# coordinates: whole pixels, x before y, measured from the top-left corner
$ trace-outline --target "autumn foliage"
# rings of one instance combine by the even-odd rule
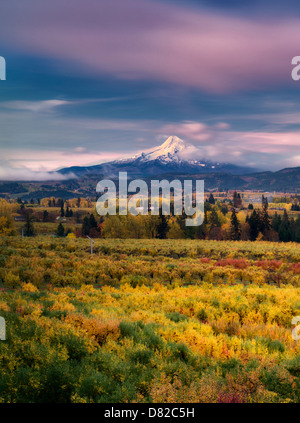
[[[291,336],[292,318],[300,314],[299,290],[300,282],[299,268],[300,252],[298,244],[281,244],[265,242],[238,242],[151,240],[98,240],[91,257],[87,240],[81,239],[63,239],[44,237],[22,240],[12,237],[2,237],[0,243],[1,282],[0,301],[0,313],[7,321],[7,341],[0,343],[0,402],[198,402],[231,403],[274,402],[299,402],[300,396],[299,358],[300,346]]]

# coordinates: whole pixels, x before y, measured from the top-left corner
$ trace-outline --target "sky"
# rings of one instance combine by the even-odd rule
[[[42,180],[63,178],[59,173],[48,173],[63,167],[94,164],[147,150],[162,143],[168,136],[175,135],[198,147],[203,158],[273,171],[288,167],[300,166],[300,82],[291,78],[292,58],[300,54],[300,6],[297,0],[276,1],[172,0],[52,0],[48,2],[3,0],[1,4],[0,55],[6,59],[6,81],[0,81],[0,180]]]

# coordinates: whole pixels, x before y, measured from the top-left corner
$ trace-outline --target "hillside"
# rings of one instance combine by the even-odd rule
[[[261,172],[250,168],[238,166],[229,163],[213,162],[201,157],[201,150],[175,136],[171,136],[161,145],[147,151],[114,161],[92,166],[75,166],[62,169],[58,171],[64,175],[72,173],[76,178],[61,181],[21,182],[0,182],[0,197],[8,197],[15,198],[20,197],[25,200],[34,199],[52,196],[64,198],[85,197],[96,197],[95,187],[98,181],[105,178],[117,180],[120,172],[127,172],[129,178],[141,178],[149,181],[153,179],[204,179],[206,190],[218,189],[222,190],[231,189],[244,190],[253,190],[285,192],[300,192],[300,167],[288,168],[273,172],[269,171]]]

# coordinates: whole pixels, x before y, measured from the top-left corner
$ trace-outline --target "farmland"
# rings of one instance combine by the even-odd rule
[[[2,236],[0,240],[0,315],[5,318],[7,326],[7,340],[0,343],[0,401],[5,402],[280,402],[300,402],[299,356],[299,343],[292,338],[292,318],[300,314],[300,248],[298,243],[288,243],[192,240],[97,239],[92,256],[88,239],[55,238],[45,235],[22,239],[18,236]]]

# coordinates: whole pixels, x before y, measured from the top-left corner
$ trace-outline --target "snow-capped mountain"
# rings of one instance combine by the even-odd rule
[[[130,157],[125,157],[114,161],[93,166],[77,167],[66,168],[59,171],[64,174],[72,172],[77,176],[85,176],[93,174],[102,174],[109,178],[117,177],[120,171],[125,171],[133,177],[143,177],[174,173],[185,173],[189,174],[202,173],[212,173],[221,172],[239,175],[253,172],[253,169],[242,167],[227,163],[212,162],[201,157],[201,150],[193,145],[186,142],[176,136],[169,136],[163,144],[148,150],[134,155]]]
[[[120,163],[130,160],[134,161],[136,160],[140,160],[144,162],[147,162],[155,160],[160,160],[161,162],[168,163],[173,162],[178,163],[188,156],[193,154],[197,148],[192,145],[187,143],[181,139],[176,136],[170,136],[164,143],[159,146],[155,147],[147,152],[143,152],[135,155],[130,158],[126,158],[116,161]]]
[[[144,155],[144,160],[147,161],[154,160],[158,159],[166,162],[171,161],[179,161],[183,154],[191,153],[195,150],[194,146],[185,142],[181,139],[176,136],[170,136],[162,145],[157,147],[152,151]]]
[[[164,165],[168,166],[168,172],[172,167],[172,170],[177,169],[181,171],[195,171],[200,170],[205,173],[207,172],[226,171],[231,171],[236,174],[245,173],[245,170],[249,172],[249,169],[243,168],[230,164],[215,162],[201,158],[201,150],[193,145],[186,142],[176,136],[169,136],[163,144],[147,151],[135,155],[131,157],[126,157],[111,163],[120,165],[131,164],[131,165],[140,163],[145,165],[149,164]]]

